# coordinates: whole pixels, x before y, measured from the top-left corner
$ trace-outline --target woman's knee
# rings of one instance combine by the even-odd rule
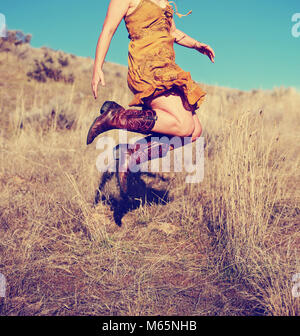
[[[195,130],[195,124],[193,118],[190,116],[186,116],[184,117],[179,119],[177,127],[178,127],[178,136],[183,137],[191,137]]]
[[[192,141],[193,141],[197,140],[200,136],[201,138],[202,132],[202,126],[200,122],[198,121],[200,120],[194,120],[195,126],[194,131],[192,135]]]
[[[162,96],[155,99],[151,101],[151,108],[161,110],[173,116],[173,121],[172,125],[176,130],[176,135],[182,137],[188,137],[192,135],[195,129],[195,123],[191,111],[186,110],[182,104],[181,98],[177,95],[173,96],[166,97]]]

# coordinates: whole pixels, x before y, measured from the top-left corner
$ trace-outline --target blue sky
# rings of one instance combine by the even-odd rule
[[[178,28],[193,37],[212,46],[216,54],[215,64],[211,63],[208,58],[190,49],[175,45],[176,61],[185,71],[190,71],[193,79],[204,83],[248,90],[256,88],[267,89],[282,86],[293,86],[300,89],[300,39],[292,36],[292,27],[297,23],[292,21],[292,16],[296,13],[300,13],[300,0],[221,0],[208,1],[198,0],[177,0],[178,11],[183,14],[192,9],[192,15],[180,19],[175,15],[175,21]],[[109,0],[88,0],[84,1],[74,0],[16,0],[12,1],[1,1],[0,10],[6,17],[7,29],[17,29],[33,35],[31,43],[33,47],[45,46],[82,56],[89,56],[94,58],[96,45],[106,13]],[[122,21],[113,39],[106,60],[112,62],[127,65],[127,51],[129,40],[124,21]]]

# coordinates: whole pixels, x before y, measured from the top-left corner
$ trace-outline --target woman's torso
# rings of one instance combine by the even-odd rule
[[[146,53],[159,46],[163,47],[166,42],[168,47],[173,46],[174,40],[170,33],[173,15],[173,8],[168,2],[165,7],[161,7],[155,2],[151,0],[139,0],[138,5],[127,15],[124,18],[130,41],[129,52],[137,51]]]
[[[170,32],[173,15],[173,8],[169,3],[163,8],[151,0],[140,0],[138,6],[129,14],[124,19],[129,35],[130,40],[128,52],[128,82],[130,86],[133,83],[151,82],[156,81],[160,82],[166,78],[168,79],[175,76],[178,69],[175,63],[174,40]]]

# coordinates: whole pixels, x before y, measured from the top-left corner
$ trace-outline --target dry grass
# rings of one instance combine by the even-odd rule
[[[260,90],[247,92],[203,85],[208,93],[207,100],[198,112],[205,130],[205,177],[203,183],[190,185],[184,182],[185,174],[157,174],[153,177],[143,177],[147,185],[141,183],[141,193],[148,197],[139,197],[130,204],[124,202],[119,196],[113,179],[102,193],[98,189],[102,177],[95,165],[98,153],[94,146],[86,147],[85,138],[89,125],[104,100],[115,100],[125,106],[132,97],[126,86],[126,68],[106,63],[107,87],[101,91],[100,101],[94,102],[90,90],[92,60],[78,57],[47,49],[34,49],[27,45],[20,45],[0,54],[0,119],[2,127],[0,132],[0,270],[7,278],[7,296],[0,304],[0,314],[5,315],[300,315],[300,299],[292,296],[292,275],[300,272],[299,257],[300,236],[299,183],[299,120],[300,94],[294,90],[281,88],[269,92]],[[45,84],[30,80],[26,75],[36,59],[43,58],[45,51],[53,58],[68,57],[67,72],[73,74],[75,79],[73,85],[48,79]],[[120,228],[115,222],[125,206],[123,224]]]

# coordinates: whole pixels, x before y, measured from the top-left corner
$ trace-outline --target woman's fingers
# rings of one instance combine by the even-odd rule
[[[105,82],[104,74],[102,73],[100,76],[101,85],[104,86],[106,85]]]
[[[214,50],[210,47],[208,47],[208,48],[211,53],[214,58],[215,56]]]
[[[98,83],[97,82],[93,82],[92,84],[92,88],[93,94],[95,99],[97,99],[98,93],[97,95],[98,87]]]
[[[208,46],[207,46],[206,50],[206,54],[210,59],[214,64],[214,62],[215,54],[213,50],[213,49]]]
[[[93,74],[93,77],[91,85],[92,87],[93,94],[95,99],[97,99],[98,95],[98,87],[100,82],[102,86],[106,86],[105,81],[104,75],[102,71],[100,71],[98,72]]]
[[[206,46],[206,53],[207,55],[214,64],[214,62],[215,54],[212,48],[208,46]]]
[[[209,56],[210,60],[214,63],[214,54],[211,52],[209,52]]]
[[[210,46],[203,44],[202,43],[201,47],[197,48],[197,50],[203,54],[208,56],[210,60],[214,63],[215,54],[213,50]]]

